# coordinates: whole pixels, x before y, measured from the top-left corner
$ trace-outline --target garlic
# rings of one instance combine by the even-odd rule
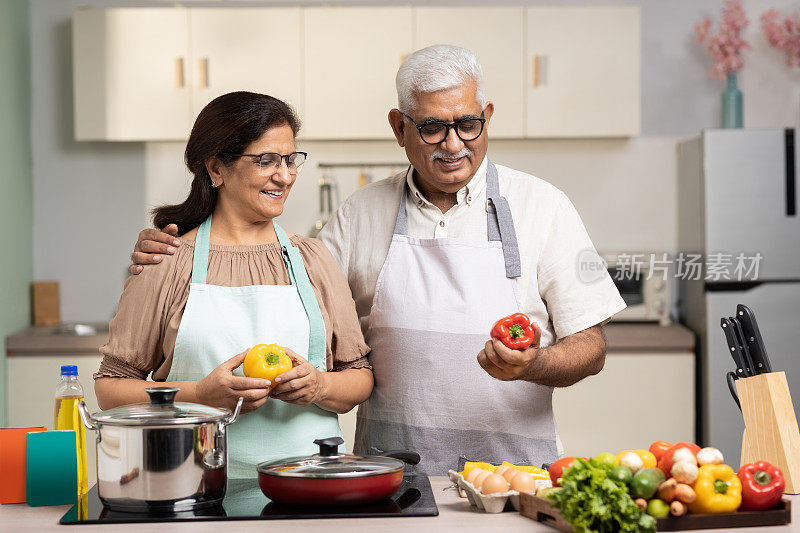
[[[690,462],[696,465],[698,463],[697,459],[694,454],[690,449],[686,448],[680,448],[674,452],[673,457],[673,463],[676,463],[686,461]]]
[[[698,466],[689,461],[680,461],[674,464],[670,472],[673,477],[680,483],[686,484],[690,485],[696,481],[698,474]]]
[[[620,459],[620,465],[628,468],[634,475],[640,470],[644,468],[644,464],[642,458],[637,454],[633,452],[626,452]]]
[[[712,447],[707,447],[700,450],[697,455],[697,460],[698,464],[702,466],[707,465],[711,465],[722,464],[724,460],[723,455],[720,450]]]

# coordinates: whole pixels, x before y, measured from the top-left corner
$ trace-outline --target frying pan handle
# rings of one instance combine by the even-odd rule
[[[377,455],[389,457],[401,460],[410,465],[417,465],[420,461],[420,455],[416,452],[401,450],[392,450],[390,451],[383,452]]]

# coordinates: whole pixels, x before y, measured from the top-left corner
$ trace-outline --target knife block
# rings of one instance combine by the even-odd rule
[[[742,443],[741,465],[752,463],[759,460],[764,460],[778,467],[782,472],[786,481],[785,494],[800,494],[800,433],[786,377],[785,372],[773,372],[735,380],[736,386],[740,401],[745,427]]]

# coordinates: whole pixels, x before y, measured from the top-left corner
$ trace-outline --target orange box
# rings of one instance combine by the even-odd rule
[[[26,503],[26,439],[29,432],[47,431],[45,427],[31,427],[29,428],[0,428],[0,503],[4,504],[13,503]]]

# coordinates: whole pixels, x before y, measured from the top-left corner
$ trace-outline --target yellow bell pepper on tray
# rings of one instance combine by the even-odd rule
[[[699,468],[697,479],[694,485],[696,496],[695,501],[689,504],[690,512],[697,514],[714,514],[735,512],[740,506],[742,499],[742,487],[741,482],[736,473],[730,466],[722,464],[716,465],[704,465]]]

